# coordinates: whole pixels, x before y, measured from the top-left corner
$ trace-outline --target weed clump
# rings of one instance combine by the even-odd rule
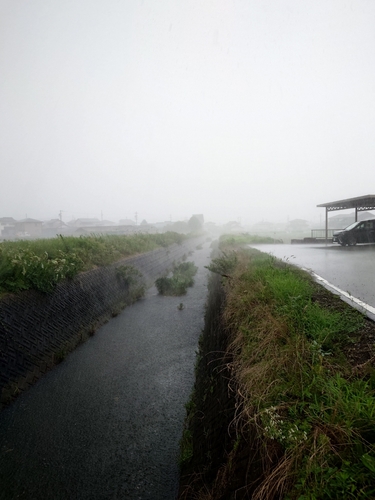
[[[178,296],[186,294],[188,287],[192,287],[194,284],[194,277],[198,269],[193,262],[184,262],[174,267],[172,277],[163,277],[159,278],[154,282],[160,295]]]

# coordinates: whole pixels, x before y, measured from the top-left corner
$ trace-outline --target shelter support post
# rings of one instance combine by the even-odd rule
[[[325,215],[325,243],[327,246],[328,240],[328,209],[326,206]]]
[[[355,222],[359,221],[358,220],[358,210],[356,206],[355,208]]]

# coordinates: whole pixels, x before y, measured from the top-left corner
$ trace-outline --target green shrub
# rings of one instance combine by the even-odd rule
[[[193,262],[184,262],[174,267],[172,277],[163,277],[159,278],[154,282],[158,290],[159,294],[163,295],[178,296],[186,294],[188,287],[192,287],[194,285],[194,281],[193,277],[196,273],[198,268],[194,264]]]

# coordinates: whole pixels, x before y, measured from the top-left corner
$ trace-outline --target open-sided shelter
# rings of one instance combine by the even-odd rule
[[[328,212],[334,211],[354,208],[355,212],[355,221],[359,220],[358,219],[358,212],[361,211],[375,210],[375,195],[367,195],[363,196],[325,203],[316,206],[319,207],[325,207],[325,236],[326,242],[328,239]]]

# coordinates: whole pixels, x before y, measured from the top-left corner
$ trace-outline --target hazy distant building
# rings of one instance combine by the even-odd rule
[[[337,214],[328,218],[328,227],[331,229],[342,229],[355,222],[355,218],[354,214]],[[375,218],[375,216],[373,213],[365,211],[358,211],[358,221]]]
[[[114,226],[116,225],[113,221],[105,220],[101,220],[98,225],[101,226]]]
[[[173,223],[172,225],[171,221],[160,221],[162,222],[157,222],[152,224],[155,228],[159,229],[168,230],[169,227],[172,227]]]
[[[51,219],[51,220],[43,222],[42,225],[42,233],[43,237],[50,238],[55,236],[58,234],[65,234],[70,231],[68,230],[70,229],[68,225],[61,220],[59,219]]]
[[[11,239],[15,237],[15,229],[16,221],[14,218],[10,217],[4,217],[0,218],[0,238],[3,239]]]
[[[204,229],[214,236],[218,236],[221,234],[222,230],[221,226],[218,226],[216,223],[212,222],[209,221],[204,224]]]
[[[267,221],[260,221],[250,226],[251,231],[256,234],[259,233],[272,233],[280,229],[278,227],[275,223]],[[283,230],[285,229],[285,225],[284,223],[282,228]]]
[[[16,236],[21,238],[24,237],[28,237],[37,238],[42,236],[42,221],[36,220],[31,218],[27,218],[16,222],[15,227],[16,232]]]
[[[16,221],[17,222],[14,218],[10,217],[1,217],[0,220],[0,224],[5,226],[8,225],[15,225]]]
[[[72,227],[82,227],[99,226],[101,221],[97,218],[81,218],[68,222],[68,225]]]
[[[193,214],[192,217],[196,217],[194,218],[198,219],[202,226],[203,226],[204,222],[204,215],[202,214]]]
[[[286,228],[287,232],[301,232],[308,231],[310,227],[309,223],[307,220],[301,219],[294,219],[289,221]]]
[[[230,221],[223,225],[223,228],[224,232],[235,233],[237,233],[243,231],[243,229],[239,222],[237,221]]]
[[[130,226],[135,225],[135,221],[128,219],[122,219],[119,221],[119,225]]]

